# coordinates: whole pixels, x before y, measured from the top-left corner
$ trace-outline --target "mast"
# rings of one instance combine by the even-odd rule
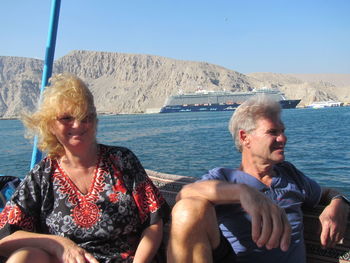
[[[61,0],[52,0],[50,18],[48,36],[46,47],[45,56],[41,86],[40,93],[40,99],[39,103],[40,103],[42,94],[46,86],[47,86],[48,80],[51,77],[53,66],[54,57],[56,40],[58,25]],[[38,140],[37,135],[34,139],[34,142],[31,162],[30,169],[32,169],[36,163],[40,161],[42,157],[42,153],[38,150],[37,145]]]

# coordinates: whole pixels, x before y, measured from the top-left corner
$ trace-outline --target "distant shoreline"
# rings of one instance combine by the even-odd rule
[[[127,115],[137,115],[142,114],[146,115],[155,114],[161,114],[158,112],[147,112],[147,111],[145,112],[125,113],[98,113],[98,116],[110,116]],[[20,117],[0,117],[0,120],[20,120]],[[350,104],[343,104],[345,105],[334,107],[324,107],[327,108],[335,108],[350,107]],[[306,106],[298,106],[294,109],[313,109]]]
[[[143,114],[147,114],[142,112],[143,113],[124,113],[126,114],[122,113],[98,113],[98,116],[108,116],[125,115],[130,115]],[[0,120],[20,120],[20,117],[0,117]]]
[[[0,117],[0,120],[19,120],[19,117]]]

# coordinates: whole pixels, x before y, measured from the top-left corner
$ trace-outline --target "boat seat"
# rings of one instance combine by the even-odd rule
[[[307,256],[307,263],[321,263],[334,262],[345,263],[350,262],[350,217],[348,218],[347,225],[347,229],[343,244],[340,244],[333,248],[323,249],[320,244],[319,233],[320,225],[318,217],[324,207],[322,206],[317,206],[316,208],[310,209],[303,209],[304,215],[304,233]],[[153,182],[160,190],[166,200],[171,207],[175,204],[175,199],[177,194],[185,184],[194,182],[197,178],[192,177],[169,174],[157,172],[150,170],[146,170],[147,174]],[[165,245],[161,249],[165,250],[169,232],[169,223],[165,226],[164,241]]]
[[[20,178],[13,176],[7,176],[0,174],[0,212],[2,211],[6,203],[11,197],[12,195],[15,191],[17,186],[20,184],[21,180]]]

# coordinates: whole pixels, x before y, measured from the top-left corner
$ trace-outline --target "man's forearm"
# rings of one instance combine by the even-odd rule
[[[216,180],[209,180],[207,181],[203,181],[190,184],[183,187],[183,188],[177,196],[177,201],[184,198],[193,198],[197,197],[202,198],[216,205],[220,204],[239,203],[240,201],[240,191],[242,191],[242,188],[247,188],[247,186],[239,184],[235,184]]]

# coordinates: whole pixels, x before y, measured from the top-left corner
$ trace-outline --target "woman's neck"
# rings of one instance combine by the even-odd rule
[[[82,167],[87,168],[93,166],[95,166],[98,160],[99,150],[99,146],[96,142],[87,149],[82,152],[68,151],[70,150],[65,149],[65,154],[60,158],[59,159],[60,162],[72,168],[80,168]]]

